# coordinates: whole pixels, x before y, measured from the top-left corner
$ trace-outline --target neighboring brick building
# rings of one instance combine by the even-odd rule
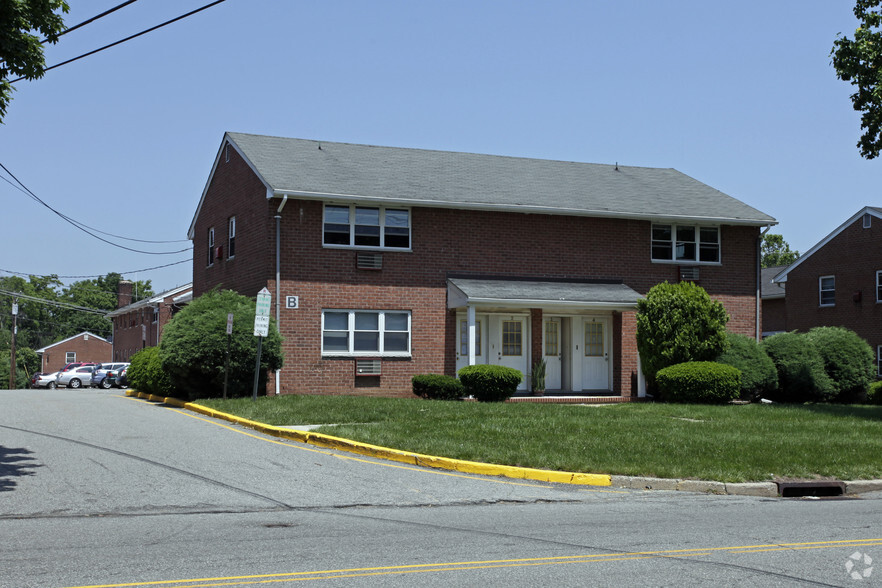
[[[762,269],[761,274],[762,285],[761,289],[762,305],[762,337],[767,337],[787,330],[786,315],[785,284],[772,281],[775,277],[785,270],[787,266],[777,266]]]
[[[546,358],[548,391],[637,395],[642,384],[635,338],[637,300],[658,282],[693,279],[724,304],[731,317],[729,328],[745,334],[759,336],[759,229],[777,222],[771,217],[672,169],[626,167],[333,143],[229,133],[224,138],[188,233],[194,244],[194,297],[217,285],[252,297],[263,287],[270,289],[284,342],[285,365],[269,392],[287,393],[408,395],[413,374],[450,373],[469,363],[496,363],[515,367],[528,375],[534,362]]]
[[[40,370],[44,373],[51,373],[61,370],[67,363],[78,362],[98,363],[112,361],[112,346],[110,342],[103,338],[88,332],[84,332],[37,350],[37,354],[41,355],[42,366]]]
[[[144,348],[158,345],[161,338],[163,328],[175,313],[192,298],[192,284],[187,284],[130,304],[125,304],[132,299],[132,282],[120,280],[118,295],[118,309],[107,314],[113,325],[113,354],[112,361],[129,361],[133,354]]]
[[[776,277],[775,281],[786,285],[786,329],[805,332],[816,326],[842,326],[854,331],[870,344],[877,356],[877,373],[882,377],[882,258],[879,253],[882,242],[882,208],[866,207],[853,215]]]

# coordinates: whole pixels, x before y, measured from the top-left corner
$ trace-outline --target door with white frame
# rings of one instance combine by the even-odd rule
[[[610,384],[611,365],[610,350],[610,317],[583,317],[583,327],[580,334],[581,338],[580,345],[576,345],[581,352],[582,390],[607,391],[611,389]]]
[[[544,319],[543,348],[543,354],[546,364],[546,377],[545,388],[548,390],[560,390],[562,386],[562,342],[561,317],[549,317]]]
[[[519,385],[517,390],[527,390],[528,386],[529,372],[528,361],[529,357],[529,334],[527,330],[527,316],[509,315],[490,315],[490,337],[489,362],[517,369],[525,376]]]
[[[468,322],[466,314],[461,314],[457,316],[457,334],[456,367],[457,373],[461,368],[469,365],[468,332]],[[476,315],[475,334],[475,348],[476,364],[487,364],[487,358],[486,339],[487,315]]]

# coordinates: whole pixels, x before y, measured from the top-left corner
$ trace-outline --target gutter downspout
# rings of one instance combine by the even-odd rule
[[[772,225],[768,225],[758,234],[757,247],[756,278],[756,328],[755,338],[758,343],[762,340],[761,328],[761,294],[762,280],[761,276],[762,264],[762,241],[764,236],[772,227]]]
[[[275,279],[276,292],[275,298],[276,302],[275,306],[277,327],[281,329],[280,316],[280,224],[282,211],[287,201],[288,196],[284,195],[281,202],[274,217],[276,222],[276,256]],[[280,395],[280,368],[275,371],[275,394]]]

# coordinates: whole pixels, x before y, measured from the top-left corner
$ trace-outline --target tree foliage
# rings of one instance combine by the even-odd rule
[[[42,77],[45,67],[43,51],[43,41],[36,33],[45,38],[45,42],[54,43],[64,28],[62,13],[68,13],[69,7],[65,0],[0,0],[0,123],[4,118],[14,89],[9,79],[21,77],[31,80]]]
[[[882,149],[882,32],[880,28],[882,21],[881,0],[857,0],[853,11],[860,23],[852,39],[840,34],[835,41],[831,53],[832,63],[839,79],[849,82],[855,87],[855,91],[851,96],[854,110],[861,112],[861,127],[863,133],[857,144],[863,158],[870,159],[877,157]]]
[[[761,264],[763,268],[782,266],[788,266],[798,259],[800,255],[799,251],[794,251],[790,249],[789,245],[780,234],[767,234],[763,236],[761,247]]]
[[[656,372],[666,367],[691,361],[714,361],[726,348],[726,324],[729,318],[722,304],[711,299],[704,289],[690,281],[673,284],[665,282],[652,287],[644,299],[638,300],[637,323],[637,344],[648,385],[653,390]]]
[[[228,393],[232,396],[246,396],[252,392],[258,338],[253,335],[255,300],[228,290],[222,291],[215,289],[198,297],[185,307],[166,325],[160,347],[161,363],[177,391],[191,398],[220,397],[223,391],[225,356],[227,345],[226,325],[228,313],[233,313],[234,317],[229,368]],[[282,365],[281,337],[273,319],[269,333],[262,343],[261,368],[264,379],[267,370],[279,369]]]

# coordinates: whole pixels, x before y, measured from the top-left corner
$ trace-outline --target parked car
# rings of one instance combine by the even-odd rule
[[[29,381],[29,387],[32,388],[36,387],[36,383],[37,379],[43,374],[40,372],[36,372],[31,375],[31,377]]]
[[[81,387],[84,383],[87,384],[91,381],[91,375],[95,368],[95,365],[86,365],[69,370],[65,372],[60,372],[56,380],[56,386],[65,386],[76,389]]]
[[[68,371],[77,367],[82,367],[80,366],[86,365],[86,362],[70,362],[60,369],[59,372],[63,372]]]
[[[102,363],[96,364],[91,376],[90,383],[90,387],[100,387],[104,389],[107,389],[111,387],[111,383],[107,380],[107,375],[110,370],[118,370],[127,365],[125,362],[117,362],[115,363]]]
[[[33,386],[35,388],[46,388],[53,389],[57,387],[56,380],[57,377],[60,372],[55,372],[51,373],[40,373],[37,379],[34,381]]]
[[[108,371],[107,379],[110,383],[110,385],[120,388],[128,388],[127,371],[129,364],[125,364],[121,369]]]

